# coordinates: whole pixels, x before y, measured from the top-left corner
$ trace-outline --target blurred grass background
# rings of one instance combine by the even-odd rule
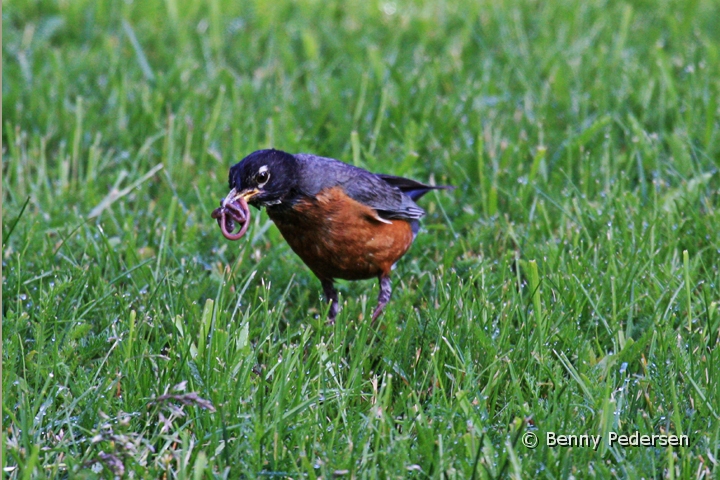
[[[634,477],[709,478],[717,466],[720,443],[719,341],[720,263],[719,217],[720,111],[720,4],[714,1],[420,1],[277,2],[79,1],[9,1],[3,3],[3,469],[10,478],[106,478],[112,475],[151,478],[329,477],[368,478]],[[428,196],[420,202],[429,212],[416,243],[395,271],[393,301],[374,330],[366,322],[378,290],[371,282],[341,284],[342,310],[334,328],[325,326],[319,284],[292,253],[266,215],[254,213],[254,226],[240,243],[225,242],[209,214],[226,191],[228,167],[255,149],[268,147],[331,156],[375,171],[457,185],[458,190]],[[689,448],[549,448],[543,441],[547,432],[605,435],[610,431],[688,434]],[[527,430],[542,438],[537,449],[527,449],[517,439]]]

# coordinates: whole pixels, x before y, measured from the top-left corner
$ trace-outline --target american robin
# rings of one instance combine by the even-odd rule
[[[247,220],[247,203],[257,208],[265,207],[268,214],[292,249],[321,281],[325,297],[330,304],[328,323],[334,323],[338,310],[338,295],[334,285],[334,279],[357,280],[378,277],[380,282],[378,304],[372,316],[374,323],[391,297],[390,270],[410,247],[418,231],[418,221],[426,212],[414,202],[431,190],[454,188],[449,186],[430,186],[402,177],[373,173],[337,160],[308,154],[290,154],[279,150],[256,150],[229,170],[229,193],[213,216],[219,219],[221,209],[240,222]],[[247,221],[240,234],[228,236],[224,217],[219,222],[227,238],[238,239],[247,227]],[[232,220],[227,219],[230,231],[234,228]]]

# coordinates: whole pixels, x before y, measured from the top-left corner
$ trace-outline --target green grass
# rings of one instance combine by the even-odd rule
[[[720,460],[720,38],[717,1],[379,2],[190,2],[149,0],[140,2],[78,1],[10,1],[3,4],[3,396],[2,465],[8,478],[110,478],[113,473],[130,478],[502,478],[709,478]],[[326,327],[319,283],[290,250],[264,212],[255,214],[248,235],[237,243],[226,242],[209,214],[226,192],[228,167],[250,152],[268,146],[335,157],[376,171],[458,185],[455,191],[429,195],[419,203],[429,211],[417,241],[395,271],[392,303],[373,329],[368,321],[377,293],[377,282],[342,283],[338,324]],[[545,433],[604,435],[635,432],[688,434],[688,447],[550,448]],[[530,450],[518,440],[529,430],[540,436],[540,446]]]

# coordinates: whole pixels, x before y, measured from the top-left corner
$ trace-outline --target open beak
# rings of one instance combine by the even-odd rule
[[[242,198],[247,202],[253,197],[260,193],[260,190],[256,188],[247,189],[237,192],[234,187],[228,194],[221,202],[222,207],[226,207],[230,203]]]

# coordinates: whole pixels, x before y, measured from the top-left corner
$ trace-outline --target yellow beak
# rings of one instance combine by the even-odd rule
[[[247,189],[237,192],[234,187],[223,200],[221,205],[224,207],[229,203],[233,202],[242,197],[246,201],[250,200],[250,199],[261,192],[258,188]]]

